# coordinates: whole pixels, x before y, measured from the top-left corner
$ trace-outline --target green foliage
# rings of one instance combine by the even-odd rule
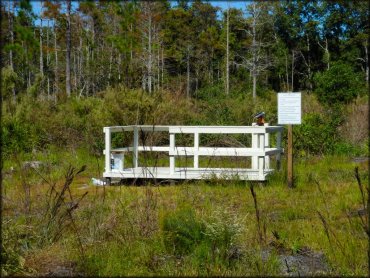
[[[4,98],[5,97],[6,98],[12,95],[12,92],[15,88],[18,81],[19,83],[19,78],[16,72],[13,71],[9,65],[8,67],[6,67],[1,70],[2,79],[1,86],[1,90]]]
[[[30,152],[35,142],[34,142],[31,130],[31,126],[21,120],[9,117],[7,117],[2,119],[2,145],[3,155],[7,156],[12,153],[23,151]]]
[[[240,258],[241,254],[240,249],[237,242],[237,238],[240,234],[242,229],[241,223],[231,216],[229,212],[216,212],[208,219],[200,220],[195,214],[194,208],[186,207],[173,212],[169,213],[164,217],[162,228],[163,232],[164,244],[168,252],[180,256],[187,256],[186,259],[191,265],[197,269],[199,274],[210,274],[210,269],[227,269]]]
[[[35,147],[41,149],[51,145],[75,148],[83,146],[88,148],[91,152],[101,154],[104,144],[104,138],[101,133],[104,126],[140,124],[188,124],[194,121],[197,115],[191,106],[191,102],[184,99],[177,100],[168,93],[149,95],[141,91],[118,89],[107,91],[102,98],[70,98],[66,102],[55,105],[52,101],[44,101],[35,99],[31,96],[24,96],[20,99],[13,117],[7,114],[3,121],[3,143],[7,153],[13,153],[21,151],[29,152]]]
[[[335,149],[335,145],[340,141],[340,138],[337,129],[340,124],[341,124],[342,120],[340,112],[336,113],[323,115],[316,113],[311,113],[304,116],[302,120],[302,124],[294,127],[294,148],[302,155],[309,154],[316,154],[333,153]]]
[[[3,276],[24,275],[32,271],[25,266],[25,253],[30,249],[31,243],[35,236],[32,230],[28,226],[21,223],[15,223],[11,220],[7,219],[9,220],[3,222],[2,227],[1,254],[1,275]]]
[[[40,74],[37,74],[34,82],[31,87],[28,88],[27,93],[28,94],[35,98],[37,97],[42,87],[42,85],[43,81],[44,83],[45,77]]]
[[[205,229],[204,224],[197,218],[193,209],[189,208],[183,208],[169,214],[165,216],[163,221],[162,228],[164,235],[164,243],[168,251],[177,255],[182,255],[191,253],[204,237],[204,233]]]
[[[359,74],[355,73],[350,65],[341,62],[337,62],[332,64],[329,70],[316,74],[314,79],[316,88],[315,91],[320,101],[325,104],[348,103],[355,99],[362,91],[362,83]]]
[[[33,170],[25,177],[31,185],[31,204],[29,212],[22,209],[24,205],[24,195],[18,172],[11,176],[8,170],[15,161],[7,160],[4,172],[4,210],[2,251],[6,260],[1,265],[8,275],[25,275],[26,267],[47,266],[52,270],[77,264],[78,268],[71,273],[92,276],[151,276],[256,276],[281,275],[280,269],[285,267],[280,255],[302,255],[304,247],[323,253],[332,268],[325,274],[332,275],[350,274],[359,276],[367,274],[367,237],[357,212],[362,206],[361,194],[354,184],[353,165],[359,165],[363,186],[368,186],[367,162],[353,163],[347,157],[331,156],[297,159],[295,166],[298,184],[295,190],[287,189],[284,179],[274,179],[266,186],[256,187],[260,212],[265,224],[268,246],[261,246],[257,243],[253,201],[245,186],[236,186],[232,180],[222,185],[200,182],[182,184],[178,186],[122,186],[94,187],[88,186],[90,178],[100,171],[95,164],[95,157],[84,151],[71,152],[54,147],[49,155],[46,151],[33,155],[21,156],[22,159],[35,159],[45,162],[56,162],[52,172],[40,170],[43,177],[53,176],[56,181],[64,181],[62,168],[71,161],[88,164],[88,172],[74,180],[69,188],[73,199],[69,197],[69,192],[65,190],[64,203],[59,208],[55,221],[63,231],[52,246],[46,241],[38,245],[49,217],[44,207],[51,190]],[[75,227],[67,225],[69,217],[61,219],[66,209],[77,203],[78,207],[73,213]],[[329,241],[316,211],[323,213],[329,228]],[[36,269],[36,275],[46,274],[46,268]],[[60,193],[64,182],[58,182],[55,189]],[[77,238],[81,239],[83,255],[77,243]],[[86,190],[88,193],[83,201],[78,202]],[[272,236],[273,230],[278,232],[278,240]],[[62,262],[56,254],[66,254]],[[149,223],[160,223],[160,229],[155,225]],[[366,203],[367,193],[364,189]]]
[[[30,95],[19,98],[12,112],[5,109],[3,113],[2,137],[5,155],[20,152],[29,152],[35,149],[44,149],[52,145],[58,147],[65,147],[74,149],[82,147],[88,149],[90,153],[100,155],[104,147],[104,137],[101,129],[106,126],[139,124],[190,125],[250,125],[253,121],[252,115],[259,111],[266,111],[266,121],[273,125],[277,123],[276,93],[272,91],[264,91],[264,98],[258,97],[254,103],[250,103],[247,97],[239,92],[232,91],[229,97],[221,93],[223,89],[221,85],[200,89],[199,100],[190,101],[184,98],[177,98],[166,92],[149,95],[142,91],[130,90],[123,88],[109,89],[99,97],[79,98],[70,98],[63,103],[55,104],[54,102],[37,99]],[[348,127],[344,117],[348,117],[342,106],[333,106],[324,112],[322,106],[316,102],[315,95],[311,95],[304,98],[303,109],[307,111],[304,115],[302,125],[295,126],[294,130],[296,154],[301,156],[333,153],[359,155],[364,152],[364,140],[357,142],[348,141],[348,135],[342,136],[341,128],[345,123]],[[222,139],[217,135],[206,134],[201,137],[201,144],[212,144]],[[118,145],[129,144],[132,139],[124,133],[125,136],[117,135],[112,138],[114,144]],[[236,135],[235,139],[246,145],[250,145],[249,138]],[[156,142],[163,142],[163,137],[158,137]],[[353,120],[349,123],[356,124]]]

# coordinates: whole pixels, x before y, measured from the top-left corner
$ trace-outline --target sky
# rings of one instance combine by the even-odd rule
[[[222,9],[227,9],[228,7],[233,8],[241,9],[245,9],[246,5],[251,2],[249,1],[242,1],[238,0],[240,1],[208,1],[212,4],[211,5],[220,7]],[[34,11],[36,15],[39,15],[41,10],[41,1],[31,1],[32,6]],[[76,9],[78,6],[79,1],[72,1],[72,9]],[[40,25],[40,21],[38,18],[35,22],[36,25]],[[176,1],[171,1],[172,5],[176,5]]]

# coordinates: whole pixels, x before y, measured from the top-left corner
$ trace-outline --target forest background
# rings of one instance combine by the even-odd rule
[[[296,128],[297,148],[307,153],[350,152],[367,145],[367,97],[369,74],[368,47],[368,1],[355,2],[298,1],[288,2],[247,2],[243,9],[232,8],[221,10],[209,3],[200,1],[158,2],[75,2],[43,1],[37,15],[29,1],[3,1],[2,6],[2,129],[3,149],[6,154],[21,150],[43,149],[46,145],[55,144],[62,146],[88,145],[101,152],[101,127],[111,125],[142,124],[192,124],[249,125],[252,120],[251,115],[261,109],[267,110],[267,121],[276,125],[276,92],[301,90],[304,94],[304,124]],[[169,97],[174,102],[183,102],[187,105],[176,105],[177,110],[163,108],[160,115],[153,115],[154,105],[167,106]],[[65,112],[70,117],[61,117]]]

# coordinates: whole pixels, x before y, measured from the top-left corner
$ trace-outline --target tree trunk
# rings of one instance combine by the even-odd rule
[[[49,44],[49,19],[47,19],[47,32],[46,45],[47,49],[46,56],[46,62],[47,68],[49,68],[50,62]],[[50,98],[50,77],[48,73],[47,75],[47,89],[48,101]]]
[[[27,74],[27,91],[31,86],[31,76],[30,65],[28,57],[28,48],[26,44],[25,49],[26,58]]]
[[[158,44],[157,55],[157,91],[159,91],[160,87],[160,68],[161,70],[160,63],[160,44]]]
[[[253,62],[252,67],[253,85],[253,100],[257,99],[256,98],[256,87],[257,71],[256,66],[257,68],[257,56],[256,49],[257,51],[256,38],[256,24],[257,24],[256,20],[256,16],[254,14],[253,18],[252,29],[252,48]],[[254,7],[254,11],[256,10],[255,3],[253,3]]]
[[[187,49],[187,98],[191,97],[190,96],[190,47],[188,44]]]
[[[285,55],[285,59],[286,75],[286,90],[289,91],[289,78],[288,63],[288,59],[287,55],[288,56],[286,52]]]
[[[195,91],[197,94],[198,89],[198,85],[199,75],[199,70],[197,67],[196,71],[196,75],[195,86]]]
[[[77,91],[77,64],[76,53],[77,52],[73,51],[73,90],[76,91]]]
[[[121,59],[122,61],[121,53],[119,53],[118,66],[118,80],[119,84],[121,80]]]
[[[10,42],[13,46],[14,42],[14,37],[13,22],[13,18],[14,10],[11,14],[12,9],[11,8],[11,1],[9,1],[8,4],[9,5],[8,14],[10,38]],[[11,48],[9,51],[9,64],[12,71],[14,71],[13,56],[13,52]],[[12,90],[13,100],[15,103],[16,99],[16,94],[14,86],[13,86]],[[14,4],[13,3],[13,8],[14,8]]]
[[[294,49],[292,52],[292,60],[291,75],[291,90],[293,93],[294,89]]]
[[[67,97],[70,97],[71,93],[71,74],[70,66],[71,46],[71,20],[70,16],[71,14],[71,0],[67,0],[67,19],[66,38],[66,91]]]
[[[328,42],[327,38],[325,38],[326,46],[325,44],[325,49],[327,57],[327,70],[331,69],[330,68],[330,53],[328,49]]]
[[[133,26],[131,22],[130,27],[130,33],[131,31],[130,38],[130,63],[132,62],[133,58],[133,43],[132,38]]]
[[[55,103],[57,101],[58,87],[58,78],[59,80],[58,75],[58,56],[57,41],[57,37],[55,25],[54,23],[54,43],[55,59],[54,78],[54,98]]]
[[[87,97],[90,91],[90,54],[89,45],[86,45],[86,63],[85,70],[86,88],[86,95]]]
[[[152,41],[152,28],[151,15],[149,16],[148,29],[148,33],[149,31],[148,38],[148,53],[149,55],[148,60],[147,75],[148,73],[147,79],[148,77],[148,90],[150,94],[152,91],[152,51],[151,47]]]
[[[217,65],[217,84],[220,80],[220,63],[218,60]]]
[[[257,78],[256,74],[253,74],[253,100],[257,99],[256,98],[256,88]]]
[[[164,49],[162,44],[161,47],[161,85],[163,89],[164,79]]]
[[[368,88],[369,84],[369,67],[368,50],[368,42],[369,41],[365,40],[364,48],[365,54],[365,75],[366,85]]]
[[[308,35],[306,35],[307,47],[307,53],[308,51],[307,58],[307,68],[308,74],[307,72],[308,82],[308,87],[311,92],[312,92],[312,76],[311,67],[310,50],[310,41]]]
[[[82,39],[80,36],[79,43],[78,53],[77,60],[77,81],[79,85],[79,88],[81,88],[82,84],[81,85],[81,80],[82,70],[81,72],[82,66],[82,60],[83,56],[82,53]]]
[[[10,43],[13,44],[14,44],[14,40],[13,23],[13,16],[11,12],[11,1],[9,1],[8,4],[8,20],[10,36]],[[11,48],[9,51],[9,64],[11,69],[14,70],[13,61],[13,52]]]
[[[108,87],[110,86],[111,72],[112,67],[113,55],[113,41],[111,44],[110,58],[109,61],[109,66],[108,81]]]
[[[226,35],[226,81],[225,92],[227,96],[229,93],[229,8],[228,6],[227,13],[227,18]]]
[[[42,51],[43,45],[42,36],[42,32],[43,22],[41,17],[40,19],[39,39],[40,43],[40,55],[39,59],[40,57],[39,63],[40,61],[40,73],[42,77],[44,75],[43,66],[43,49]]]

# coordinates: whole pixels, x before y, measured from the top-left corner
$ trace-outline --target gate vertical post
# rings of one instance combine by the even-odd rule
[[[294,187],[293,168],[293,127],[290,123],[290,125],[288,125],[288,141],[287,160],[287,181],[289,189]]]
[[[266,132],[266,128],[265,131],[265,135],[264,144],[265,148],[269,148],[270,146],[270,134]],[[267,156],[265,156],[265,167],[266,169],[270,169],[270,158],[267,154]],[[269,123],[265,123],[264,126],[269,126]]]
[[[104,127],[103,132],[104,130],[105,136],[105,172],[110,172],[111,170],[111,131],[109,127]]]
[[[198,153],[199,149],[199,133],[200,132],[196,131],[194,133],[194,167],[196,170],[199,166],[199,157]]]
[[[276,147],[279,151],[279,152],[276,156],[276,167],[279,172],[281,169],[281,130],[279,130],[276,135]]]
[[[138,145],[139,141],[138,132],[138,128],[136,125],[134,128],[133,151],[133,167],[136,168],[138,167]]]
[[[252,133],[252,149],[257,149],[258,147],[258,134],[254,133]],[[254,170],[257,170],[258,168],[258,157],[256,156],[252,156],[251,162],[252,166],[251,168]],[[252,126],[256,127],[257,125],[256,123],[252,123]]]
[[[264,177],[265,157],[264,155],[260,155],[258,158],[258,172],[259,178],[260,180],[264,180]],[[259,150],[263,152],[265,151],[265,134],[263,133],[258,135],[259,139]]]
[[[174,133],[170,133],[170,146],[169,150],[170,162],[170,173],[172,176],[175,172],[175,135]]]

